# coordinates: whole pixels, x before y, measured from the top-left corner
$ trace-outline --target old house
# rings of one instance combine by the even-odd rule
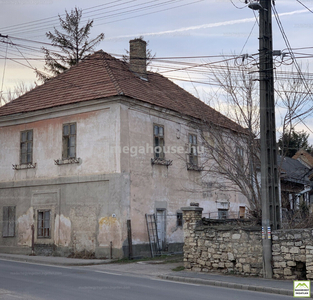
[[[122,257],[129,254],[127,223],[131,224],[133,255],[146,255],[150,254],[145,214],[156,214],[160,247],[165,251],[181,251],[183,243],[182,214],[180,208],[192,201],[199,202],[204,212],[216,211],[221,199],[218,193],[202,193],[201,188],[201,155],[197,148],[200,144],[196,129],[191,125],[204,117],[221,128],[234,131],[243,129],[241,127],[205,104],[163,76],[146,70],[146,43],[140,39],[130,40],[130,62],[126,63],[102,51],[98,51],[67,71],[0,108],[0,252],[29,253],[34,234],[35,253],[66,255],[86,250],[94,253],[98,257]],[[240,193],[228,192],[226,209],[236,211],[248,205],[246,200]]]
[[[286,157],[278,156],[277,159],[280,171],[280,184],[283,222],[287,222],[298,216],[294,216],[296,212],[302,209],[309,208],[311,201],[312,188],[313,186],[309,179],[310,169],[303,164],[297,159]]]

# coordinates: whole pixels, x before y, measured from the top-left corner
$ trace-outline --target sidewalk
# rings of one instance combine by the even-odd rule
[[[173,272],[173,268],[184,265],[181,263],[168,263],[152,261],[141,261],[129,263],[120,263],[110,264],[111,260],[89,259],[79,259],[62,257],[44,256],[32,256],[0,253],[0,260],[2,259],[42,264],[66,266],[88,266],[93,269],[111,271],[117,271],[126,274],[140,276],[148,275],[166,280],[196,284],[200,284],[228,288],[238,289],[261,292],[293,296],[293,281],[289,280],[284,280],[266,279],[255,277],[248,277],[218,274],[214,273],[205,273],[186,271],[181,271]],[[311,297],[313,296],[312,292]]]
[[[201,284],[219,287],[223,287],[230,288],[253,291],[269,293],[285,295],[293,296],[293,281],[269,279],[267,279],[256,277],[249,277],[226,275],[217,274],[209,273],[205,273],[186,271],[181,271],[162,275],[158,277],[163,279],[196,284]],[[311,297],[313,296],[312,292]]]
[[[0,259],[11,260],[15,261],[26,262],[44,264],[50,265],[71,266],[80,266],[97,265],[110,263],[113,260],[106,259],[108,260],[94,259],[80,259],[63,257],[47,256],[33,256],[14,254],[8,254],[0,253]]]

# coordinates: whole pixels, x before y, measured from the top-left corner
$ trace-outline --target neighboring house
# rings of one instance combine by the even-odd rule
[[[296,153],[292,158],[297,160],[307,167],[308,168],[313,168],[313,156],[309,153],[303,149],[301,149],[296,152]]]
[[[203,179],[207,183],[211,179],[202,177],[201,156],[196,146],[200,146],[197,131],[193,125],[203,119],[230,131],[242,131],[241,127],[205,104],[161,75],[146,71],[146,43],[140,39],[130,40],[130,63],[123,62],[102,51],[97,52],[65,72],[0,108],[0,211],[0,252],[30,253],[33,233],[35,253],[66,255],[74,252],[87,251],[93,252],[98,257],[126,257],[129,252],[128,244],[132,237],[132,255],[148,255],[150,251],[145,214],[155,214],[157,218],[158,233],[161,249],[169,251],[181,251],[183,243],[182,218],[181,207],[188,206],[191,201],[199,202],[205,213],[220,209],[234,211],[249,204],[240,193],[230,192],[215,193],[201,189]],[[132,235],[128,235],[130,224]]]
[[[310,169],[297,160],[292,158],[278,156],[278,164],[280,171],[280,180],[281,198],[283,213],[284,214],[298,209],[300,204],[306,204],[308,207],[311,203],[310,198],[313,186],[309,179]]]

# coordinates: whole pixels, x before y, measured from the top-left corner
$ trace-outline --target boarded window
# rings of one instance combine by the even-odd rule
[[[183,214],[179,212],[177,214],[177,227],[182,227],[183,225]]]
[[[198,159],[197,142],[197,136],[192,134],[189,134],[188,138],[189,142],[189,163],[194,166],[197,166],[198,164]]]
[[[33,130],[29,130],[21,132],[20,155],[20,163],[23,164],[30,164],[32,163],[33,141]]]
[[[37,222],[38,223],[37,230],[37,237],[40,238],[50,238],[50,210],[46,210],[44,211],[38,211]]]
[[[15,235],[15,206],[6,206],[4,207],[3,208],[3,231],[3,237],[14,237]]]
[[[164,127],[159,125],[154,125],[154,157],[164,159]]]
[[[240,206],[239,209],[239,218],[245,218],[245,207],[244,206]]]
[[[71,123],[69,124],[63,124],[63,138],[62,142],[63,144],[62,159],[65,159],[76,158],[76,123]]]

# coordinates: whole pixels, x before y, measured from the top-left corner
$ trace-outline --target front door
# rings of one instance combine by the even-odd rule
[[[157,218],[157,232],[159,241],[159,245],[161,250],[164,250],[165,246],[166,230],[166,210],[158,210],[157,208],[156,212]]]

